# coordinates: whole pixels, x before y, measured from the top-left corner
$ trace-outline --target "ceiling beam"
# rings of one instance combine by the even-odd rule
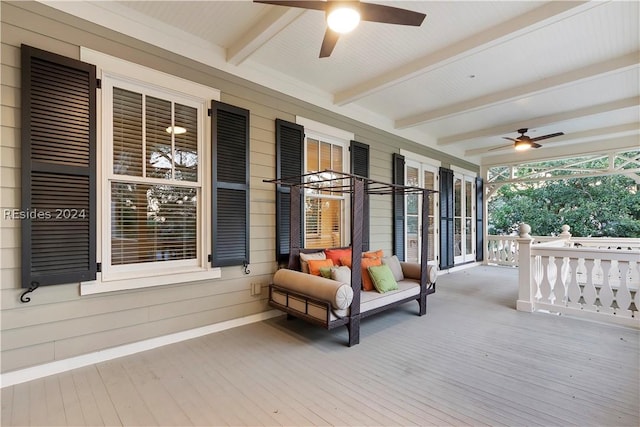
[[[598,114],[634,107],[640,106],[640,97],[636,96],[597,105],[559,113],[528,119],[524,122],[511,123],[473,131],[449,136],[438,139],[437,145],[443,146],[466,142],[473,139],[496,136],[497,137],[508,134],[513,133],[514,130],[525,127],[529,129],[533,129],[550,125],[561,122]]]
[[[272,8],[267,13],[256,25],[252,26],[250,30],[246,32],[228,47],[226,56],[227,62],[237,66],[242,63],[256,51],[299,17],[304,11],[304,9],[294,8]]]
[[[596,140],[601,141],[624,136],[632,135],[640,133],[640,122],[634,122],[625,124],[595,129],[567,134],[549,139],[542,143],[547,148],[552,145],[570,141],[578,140],[582,143],[588,141]],[[499,152],[500,151],[512,150],[513,145],[512,142],[499,145],[467,150],[464,152],[465,156],[472,156],[481,155],[493,151]]]
[[[624,56],[542,79],[519,86],[492,93],[484,96],[439,108],[423,112],[396,120],[395,125],[396,129],[404,129],[452,116],[493,106],[557,89],[569,85],[614,73],[624,71],[639,65],[637,51]]]
[[[431,54],[341,91],[334,94],[334,103],[341,106],[351,103],[400,83],[442,67],[456,61],[523,35],[601,4],[597,2],[577,1],[564,2],[560,1],[553,1],[502,24],[480,32]]]

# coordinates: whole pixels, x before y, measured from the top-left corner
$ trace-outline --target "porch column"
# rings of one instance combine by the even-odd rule
[[[531,251],[532,243],[534,239],[530,236],[531,227],[527,224],[522,223],[520,227],[520,236],[517,240],[519,247],[518,255],[519,283],[519,293],[516,307],[518,311],[534,312],[534,303],[535,293],[533,289]]]

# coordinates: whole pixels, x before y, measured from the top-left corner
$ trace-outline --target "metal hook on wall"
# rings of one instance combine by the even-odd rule
[[[244,274],[250,274],[250,270],[248,268],[248,264],[246,260],[242,262],[244,263],[243,264]]]
[[[31,298],[26,296],[28,294],[34,291],[40,286],[39,282],[33,281],[32,283],[31,281],[31,286],[24,292],[22,293],[20,297],[20,301],[23,303],[27,303],[31,301]]]

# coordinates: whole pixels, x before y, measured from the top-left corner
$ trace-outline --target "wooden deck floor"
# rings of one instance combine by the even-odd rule
[[[515,312],[517,290],[515,270],[496,267],[478,267],[441,276],[436,294],[429,297],[427,316],[417,317],[417,304],[412,303],[362,321],[360,345],[346,348],[347,330],[327,331],[281,317],[2,389],[2,425],[140,425],[377,425],[640,426],[640,352],[639,331],[558,316]]]

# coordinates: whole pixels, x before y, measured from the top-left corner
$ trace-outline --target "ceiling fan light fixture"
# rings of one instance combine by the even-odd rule
[[[341,4],[327,11],[327,24],[330,29],[338,33],[343,34],[350,32],[356,28],[360,21],[360,14],[356,6]]]
[[[532,148],[532,145],[530,141],[526,140],[516,140],[514,144],[515,150],[518,151],[525,151]]]

